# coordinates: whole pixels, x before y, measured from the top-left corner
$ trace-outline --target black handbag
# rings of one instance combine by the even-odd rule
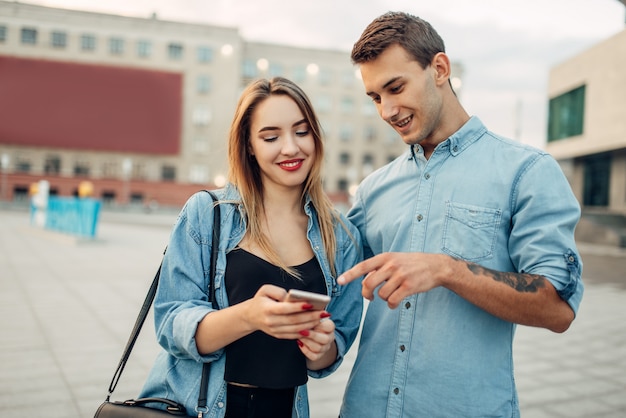
[[[146,318],[155,296],[162,266],[159,266],[145,299],[119,363],[111,381],[105,401],[100,405],[93,418],[162,418],[176,416],[187,416],[183,405],[175,401],[163,398],[147,398],[131,399],[124,401],[110,401],[111,396],[116,387]],[[214,212],[210,272],[209,299],[214,307],[217,307],[214,286],[214,276],[219,244],[220,226],[220,211],[217,205],[218,198],[211,192],[205,190],[211,197],[216,205]],[[202,418],[204,413],[208,412],[207,405],[207,399],[208,381],[210,369],[210,363],[204,363],[197,408],[198,418]],[[163,404],[165,409],[150,407],[145,404]]]

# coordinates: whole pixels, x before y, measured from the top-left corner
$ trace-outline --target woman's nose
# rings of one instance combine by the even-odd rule
[[[293,135],[286,135],[283,142],[282,146],[281,151],[284,155],[292,155],[296,154],[299,150],[299,148],[296,139]]]

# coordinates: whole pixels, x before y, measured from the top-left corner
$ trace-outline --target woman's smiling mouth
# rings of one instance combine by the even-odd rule
[[[298,169],[302,166],[304,160],[302,159],[298,159],[294,160],[291,160],[283,161],[277,164],[284,170],[289,171],[294,171]]]

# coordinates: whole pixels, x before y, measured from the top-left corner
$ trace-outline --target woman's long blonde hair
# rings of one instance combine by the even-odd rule
[[[253,82],[246,87],[240,96],[230,130],[228,144],[229,180],[240,192],[247,222],[247,231],[249,239],[261,249],[272,263],[279,266],[290,274],[298,277],[297,273],[283,262],[271,245],[267,236],[262,232],[261,217],[255,215],[263,212],[263,187],[260,170],[257,162],[250,153],[250,134],[253,112],[260,103],[271,96],[279,95],[291,98],[298,106],[309,126],[314,140],[315,148],[313,165],[304,185],[301,200],[303,206],[308,194],[316,210],[323,243],[332,274],[336,276],[335,261],[336,240],[333,226],[338,217],[337,213],[323,189],[321,174],[324,156],[324,149],[320,124],[309,99],[302,89],[290,80],[280,77],[269,79],[260,79]]]

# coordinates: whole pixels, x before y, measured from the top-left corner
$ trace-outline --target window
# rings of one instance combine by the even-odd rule
[[[101,171],[101,176],[104,178],[115,178],[118,172],[118,166],[116,162],[106,162],[102,164]]]
[[[45,174],[52,174],[56,175],[60,174],[61,168],[61,159],[57,156],[49,156],[45,158],[44,169]]]
[[[168,46],[168,55],[170,59],[174,60],[178,60],[182,59],[183,53],[183,47],[181,44],[175,43],[170,43]]]
[[[269,74],[268,72],[269,77],[282,76],[284,76],[284,69],[282,65],[277,63],[271,63],[269,67]]]
[[[243,74],[244,79],[251,79],[256,77],[257,75],[257,67],[255,62],[251,60],[247,59],[243,61],[242,76]]]
[[[345,179],[339,179],[337,182],[337,189],[342,192],[347,192],[348,190],[348,181]]]
[[[37,42],[37,30],[33,28],[22,28],[21,31],[21,42],[24,44],[36,44]]]
[[[83,34],[81,37],[81,50],[86,51],[91,51],[95,50],[96,46],[96,38],[94,35],[88,34]]]
[[[374,156],[370,154],[364,154],[362,158],[363,163],[362,168],[362,176],[365,177],[371,173],[374,169]]]
[[[365,116],[373,116],[377,114],[376,108],[372,100],[368,98],[363,102],[362,113]]]
[[[67,44],[67,34],[64,32],[58,31],[54,31],[52,32],[51,33],[51,45],[56,48],[65,48]]]
[[[29,196],[29,188],[25,186],[17,185],[15,185],[13,189],[13,200],[23,202],[28,200]]]
[[[353,130],[351,126],[347,125],[343,125],[340,130],[340,137],[341,141],[346,142],[348,142],[352,140],[353,134]]]
[[[207,166],[201,165],[193,165],[190,170],[190,183],[200,184],[207,183],[209,178],[209,171]]]
[[[15,170],[18,172],[23,173],[29,173],[31,170],[31,162],[25,159],[22,159],[18,160],[15,166]]]
[[[84,177],[89,176],[90,170],[89,166],[87,162],[77,162],[74,164],[73,175],[79,177]]]
[[[7,27],[3,25],[0,25],[0,42],[5,42],[7,38]]]
[[[137,55],[140,57],[146,58],[151,56],[152,52],[152,45],[150,41],[144,40],[139,40],[137,43]]]
[[[366,126],[364,129],[365,133],[365,138],[367,142],[374,142],[376,139],[376,130],[374,127],[370,126]]]
[[[198,94],[206,94],[210,92],[211,88],[211,79],[209,76],[205,75],[201,75],[197,77],[197,79],[196,90]]]
[[[315,106],[317,113],[331,112],[332,108],[332,99],[329,95],[323,94],[318,94],[315,99]]]
[[[352,71],[344,71],[341,77],[343,86],[348,87],[352,87],[354,84],[356,79],[355,77],[355,73]]]
[[[109,43],[109,49],[111,54],[120,55],[124,53],[124,40],[120,38],[110,38]]]
[[[583,134],[583,130],[585,91],[584,85],[550,100],[549,105],[548,128],[548,142]]]
[[[327,69],[320,69],[319,74],[318,72],[319,81],[321,85],[327,85],[331,84],[333,76],[331,71]]]
[[[209,47],[205,46],[199,46],[197,49],[197,58],[198,62],[203,63],[208,63],[212,61],[213,59],[213,49]]]
[[[193,123],[198,126],[205,126],[209,124],[211,120],[211,113],[209,109],[205,107],[201,106],[194,109],[192,117]]]
[[[192,146],[195,153],[201,154],[205,154],[208,150],[208,142],[207,138],[198,136],[200,137],[197,137],[193,138]]]
[[[297,83],[301,83],[305,81],[307,76],[306,67],[304,66],[298,66],[294,68],[293,73],[293,81]]]
[[[139,192],[132,192],[130,196],[130,204],[133,205],[140,205],[142,204],[144,200],[144,196],[143,193]]]
[[[339,156],[340,164],[346,166],[344,165],[348,165],[350,162],[350,154],[346,152],[342,152]]]
[[[144,163],[140,162],[133,162],[132,167],[132,173],[131,175],[133,179],[141,180],[145,180],[147,176],[146,175],[146,166]]]
[[[104,205],[111,205],[115,202],[116,196],[116,195],[115,191],[111,190],[103,190],[101,194],[101,199]]]
[[[585,157],[584,163],[583,206],[608,206],[609,202],[609,197],[611,170],[611,157],[610,153],[603,153]]]
[[[353,111],[354,105],[352,98],[348,97],[343,97],[341,100],[341,111],[344,113],[350,113]]]
[[[164,165],[166,166],[162,166],[161,173],[161,177],[163,181],[175,181],[176,177],[176,167],[172,166]]]

